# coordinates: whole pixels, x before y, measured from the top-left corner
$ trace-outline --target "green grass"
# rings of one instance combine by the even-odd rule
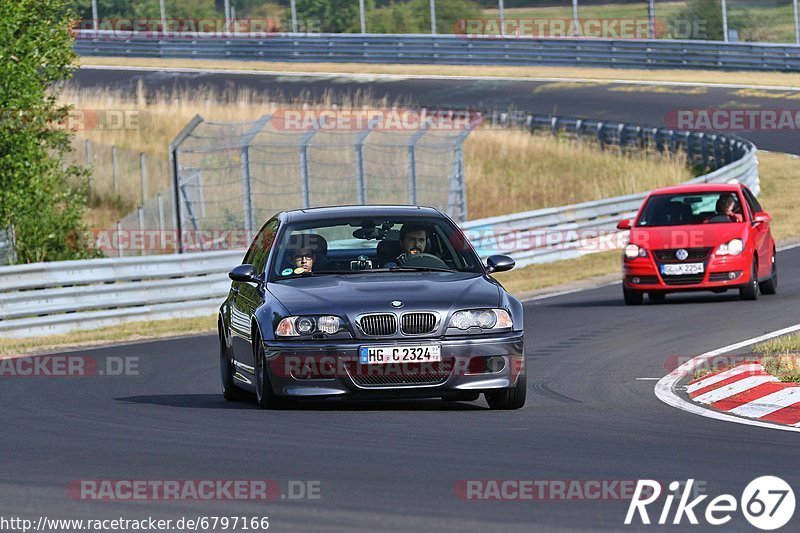
[[[783,382],[789,382],[800,383],[800,333],[795,333],[786,335],[758,344],[753,348],[754,352],[763,355],[762,364],[767,372],[777,377]]]

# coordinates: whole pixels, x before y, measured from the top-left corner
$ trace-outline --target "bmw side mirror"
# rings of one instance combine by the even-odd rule
[[[515,265],[515,261],[511,257],[504,255],[491,255],[487,260],[487,269],[489,273],[507,271],[513,269]]]
[[[249,264],[241,264],[228,273],[230,280],[241,282],[245,282],[260,283],[261,281],[253,265]]]
[[[618,230],[630,230],[631,228],[631,221],[628,219],[624,219],[619,222],[616,226]]]

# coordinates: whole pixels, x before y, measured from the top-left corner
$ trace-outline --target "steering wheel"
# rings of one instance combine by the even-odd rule
[[[421,267],[438,268],[449,269],[450,267],[441,259],[435,255],[427,253],[420,253],[414,254],[408,253],[404,253],[397,257],[397,263],[402,266]]]

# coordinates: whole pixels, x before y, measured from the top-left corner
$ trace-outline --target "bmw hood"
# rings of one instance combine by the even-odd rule
[[[389,273],[354,274],[296,278],[288,280],[269,283],[267,289],[292,315],[313,314],[336,314],[354,321],[357,315],[374,312],[427,310],[446,314],[458,309],[499,307],[501,300],[501,290],[497,285],[480,274],[455,272],[395,272]],[[390,304],[394,301],[402,302],[402,307],[396,308]]]

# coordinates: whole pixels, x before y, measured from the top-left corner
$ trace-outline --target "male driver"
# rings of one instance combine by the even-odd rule
[[[716,215],[707,221],[713,223],[718,222],[742,222],[744,217],[740,214],[735,212],[735,200],[732,194],[726,193],[721,194],[716,204]]]
[[[402,225],[400,232],[400,243],[405,253],[414,254],[423,253],[425,250],[427,242],[427,231],[423,226],[416,224],[410,223]]]

